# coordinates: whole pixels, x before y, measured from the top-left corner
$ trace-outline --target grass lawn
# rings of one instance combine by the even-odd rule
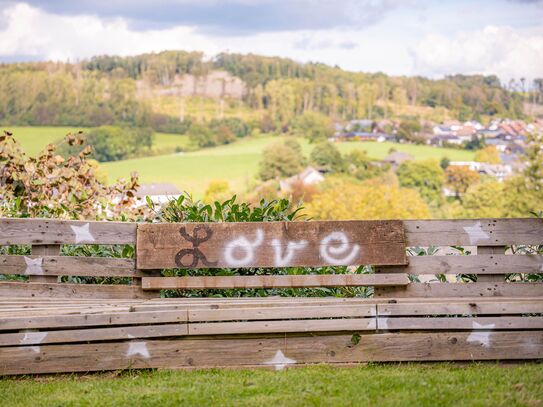
[[[186,153],[173,155],[149,157],[101,164],[109,175],[110,181],[120,177],[128,177],[131,171],[138,171],[142,183],[164,182],[176,184],[180,189],[192,192],[197,198],[202,196],[210,181],[215,180],[226,180],[234,191],[244,190],[257,173],[262,151],[266,146],[284,137],[264,137],[242,140],[233,144]],[[363,142],[336,143],[339,150],[344,153],[357,149],[365,149],[370,156],[376,159],[381,159],[388,155],[388,151],[393,147],[397,150],[406,152],[413,155],[417,159],[423,159],[434,158],[439,160],[446,156],[452,160],[468,160],[473,159],[473,153],[468,151],[451,149],[444,149],[427,146],[410,145],[391,143]],[[305,139],[300,140],[305,155],[308,156],[313,147]]]
[[[39,153],[47,144],[54,143],[62,139],[67,134],[71,132],[76,132],[80,130],[85,130],[85,128],[69,127],[64,127],[42,126],[38,127],[22,126],[13,126],[1,125],[0,130],[6,130],[11,132],[16,140],[19,141],[27,154],[33,156]]]
[[[121,177],[128,177],[131,172],[138,171],[142,183],[173,183],[183,190],[189,191],[197,197],[201,197],[210,182],[214,180],[227,180],[232,191],[244,191],[257,173],[262,151],[266,146],[285,137],[264,136],[239,141],[233,144],[193,152],[146,157],[102,164],[111,181]],[[347,142],[335,144],[342,153],[364,148],[373,159],[383,159],[391,148],[411,154],[418,160],[432,158],[439,160],[444,157],[454,160],[473,160],[473,152],[462,150],[436,148],[431,146],[372,142]],[[81,130],[69,127],[26,127],[4,126],[3,129],[10,130],[30,155],[35,155],[47,144],[60,140],[67,132]],[[170,134],[156,133],[154,149],[158,152],[173,152],[176,147],[187,148],[189,144],[188,136]],[[313,146],[304,139],[300,139],[304,154],[308,157]]]
[[[279,372],[259,370],[214,370],[186,372],[180,371],[152,371],[45,377],[0,379],[1,404],[8,406],[121,405],[148,406],[192,405],[251,406],[303,406],[307,405],[326,406],[339,405],[400,406],[543,406],[543,367],[535,363],[523,365],[474,364],[458,365],[441,364],[419,365],[402,364],[386,365],[376,364],[351,368],[343,368],[320,366],[298,368]]]

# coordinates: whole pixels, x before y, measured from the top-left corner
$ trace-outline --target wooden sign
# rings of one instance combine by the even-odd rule
[[[137,269],[186,268],[224,268],[320,266],[339,265],[407,265],[406,252],[406,240],[402,221],[313,221],[309,222],[202,223],[168,224],[140,224],[137,230]]]

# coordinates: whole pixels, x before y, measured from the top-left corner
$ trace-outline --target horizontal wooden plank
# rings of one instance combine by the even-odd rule
[[[74,221],[51,219],[34,219],[0,218],[0,245],[33,244],[135,244],[137,223],[117,222]]]
[[[115,312],[96,314],[55,315],[51,316],[37,316],[29,315],[22,317],[0,317],[0,330],[59,328],[89,326],[103,326],[126,325],[144,324],[173,323],[186,322],[188,318],[186,310],[176,310],[172,311],[129,312]]]
[[[475,297],[479,296],[498,297],[539,297],[543,296],[543,283],[513,283],[509,282],[481,283],[412,283],[404,287],[382,287],[374,294],[378,298],[384,298],[407,297],[415,298],[430,297]]]
[[[142,277],[142,290],[179,289],[220,289],[243,288],[286,288],[321,287],[364,286],[399,286],[410,284],[407,274],[337,274],[333,275],[270,275],[248,276],[216,276],[194,277]]]
[[[537,218],[525,218],[523,219],[469,219],[463,220],[410,220],[404,222],[408,246],[447,246],[454,245],[497,246],[521,244],[543,244],[543,219]]]
[[[469,332],[362,334],[355,345],[351,335],[280,335],[273,337],[202,339],[190,338],[171,340],[159,340],[103,343],[98,346],[94,344],[80,344],[4,347],[0,348],[0,375],[112,370],[131,368],[192,368],[260,366],[268,366],[277,369],[300,364],[408,361],[429,361],[514,360],[543,358],[543,331],[496,331],[482,337]]]
[[[194,309],[188,311],[189,322],[216,321],[243,320],[267,320],[297,318],[331,318],[354,317],[367,317],[376,315],[376,305],[370,304],[361,305],[356,304],[352,305],[298,306],[263,307],[214,309]]]
[[[320,221],[318,222],[274,222],[218,223],[159,224],[142,224],[138,226],[137,237],[137,268],[142,269],[181,268],[214,268],[312,266],[371,264],[375,265],[390,264],[395,265],[406,264],[405,237],[402,221]]]
[[[543,299],[528,301],[505,301],[499,298],[492,302],[476,299],[467,299],[463,302],[453,302],[433,303],[426,302],[418,303],[388,303],[376,305],[379,314],[393,316],[414,316],[437,315],[485,315],[492,314],[497,315],[532,314],[543,314]]]
[[[0,257],[0,274],[25,275],[80,276],[100,276],[123,277],[133,277],[146,275],[135,268],[135,260],[131,259],[121,258],[85,257],[65,256],[26,256],[4,255]]]
[[[439,317],[426,318],[424,317],[388,317],[386,316],[377,318],[377,328],[384,330],[476,330],[489,330],[534,329],[543,329],[543,317],[513,317],[509,316],[491,317],[478,317],[474,318],[468,317],[455,318]]]
[[[153,294],[142,291],[140,286],[132,285],[108,285],[86,284],[48,283],[0,282],[0,297],[7,296],[34,297],[55,297],[76,298],[80,297],[85,298],[101,298],[105,299],[112,298],[151,298]]]
[[[215,335],[238,334],[273,333],[318,332],[353,331],[376,330],[376,318],[347,318],[345,319],[319,319],[297,320],[266,321],[226,322],[202,323],[192,323],[188,324],[189,335]]]
[[[499,254],[483,255],[460,256],[408,256],[409,266],[391,267],[379,266],[375,271],[384,273],[391,272],[405,273],[414,275],[433,274],[508,274],[512,273],[529,274],[543,273],[543,256],[539,255],[503,255]]]
[[[125,339],[150,338],[184,336],[188,334],[187,324],[163,324],[161,325],[132,326],[83,329],[78,329],[16,333],[0,334],[0,346],[29,345],[41,345],[57,343],[88,342]]]

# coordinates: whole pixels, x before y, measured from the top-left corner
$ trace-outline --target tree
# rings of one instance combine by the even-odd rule
[[[377,176],[388,170],[388,167],[383,167],[376,164],[369,158],[366,151],[358,149],[349,153],[344,156],[344,163],[345,171],[349,174],[360,180],[364,180],[376,177]]]
[[[232,196],[228,182],[223,180],[214,180],[209,183],[207,188],[204,193],[203,201],[207,203],[213,203],[214,201],[218,201],[222,202],[228,199]]]
[[[57,152],[67,159],[71,156],[76,155],[86,146],[91,146],[91,157],[100,162],[105,162],[123,160],[129,158],[135,157],[144,152],[150,150],[153,144],[154,134],[150,128],[129,127],[107,126],[100,126],[100,127],[92,129],[86,134],[81,133],[84,141],[82,145],[62,143]]]
[[[343,171],[344,167],[343,160],[341,154],[338,150],[332,143],[328,142],[321,142],[314,147],[310,155],[310,162],[317,167],[322,170],[328,172],[339,172]]]
[[[478,173],[470,169],[466,166],[449,166],[445,172],[445,182],[448,187],[452,188],[455,193],[456,198],[460,199],[460,196],[465,193],[470,186],[479,182],[480,178]]]
[[[462,199],[462,204],[459,213],[455,213],[455,216],[469,218],[485,218],[504,217],[506,204],[505,199],[505,184],[497,181],[489,181],[476,184],[468,188]]]
[[[198,123],[193,123],[189,129],[188,134],[190,142],[195,146],[200,148],[213,147],[219,144],[215,135],[207,125]]]
[[[262,155],[262,159],[260,163],[259,177],[264,181],[292,176],[301,172],[304,167],[305,160],[301,153],[301,148],[294,147],[292,141],[288,143],[275,143],[265,148]]]
[[[0,216],[35,217],[47,217],[73,219],[94,219],[119,218],[122,214],[134,215],[134,195],[138,185],[137,175],[133,173],[130,181],[119,180],[114,185],[107,185],[96,172],[96,163],[87,159],[92,151],[88,146],[77,154],[66,159],[57,154],[55,146],[48,144],[37,157],[28,157],[20,146],[8,132],[0,137],[0,209]],[[65,139],[65,143],[81,145],[82,139],[69,134]]]
[[[480,162],[492,164],[500,164],[501,162],[500,155],[497,149],[493,146],[487,146],[482,149],[477,151],[475,155],[475,161]]]
[[[308,138],[312,142],[326,141],[330,137],[332,136],[334,132],[331,120],[327,117],[319,113],[309,111],[296,118],[293,122],[291,128],[292,133],[297,136],[302,136]]]
[[[396,172],[401,187],[416,189],[427,203],[437,206],[441,204],[442,200],[442,189],[444,181],[444,172],[437,161],[431,160],[424,161],[405,161],[399,166]]]
[[[417,142],[421,141],[419,134],[422,128],[420,122],[414,119],[407,120],[403,120],[400,124],[398,130],[398,138],[407,140]]]
[[[401,188],[391,185],[380,185],[366,181],[361,184],[354,184],[346,180],[334,180],[332,186],[323,185],[323,192],[314,196],[311,202],[306,204],[306,210],[308,215],[316,219],[325,220],[354,219],[417,219],[428,218],[430,214],[428,207],[416,190]]]

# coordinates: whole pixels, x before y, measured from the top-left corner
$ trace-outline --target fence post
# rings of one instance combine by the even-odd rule
[[[477,255],[505,254],[506,246],[477,246]],[[505,279],[505,274],[477,274],[477,282],[503,282]]]
[[[60,245],[31,245],[31,252],[33,256],[56,256],[60,255]],[[36,275],[32,275],[28,277],[30,282],[51,283],[58,283],[58,276]]]

